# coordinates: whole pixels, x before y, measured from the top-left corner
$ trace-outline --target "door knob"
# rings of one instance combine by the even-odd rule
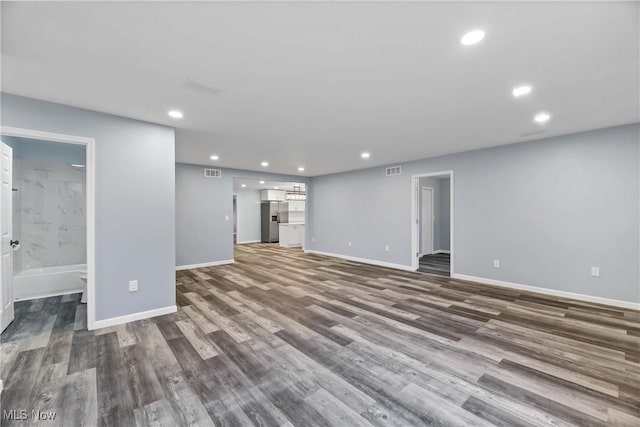
[[[12,240],[11,239],[10,244],[12,248],[16,248],[20,243],[19,240]]]

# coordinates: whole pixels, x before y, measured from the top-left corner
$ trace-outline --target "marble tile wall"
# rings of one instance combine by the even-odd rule
[[[14,159],[14,186],[19,190],[14,195],[14,237],[20,240],[21,248],[14,253],[14,270],[19,271],[36,268],[80,264],[86,263],[86,228],[85,169],[74,167],[68,164],[18,159]]]

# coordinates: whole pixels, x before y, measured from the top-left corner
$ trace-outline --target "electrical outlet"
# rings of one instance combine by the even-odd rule
[[[138,281],[136,280],[132,280],[130,281],[129,282],[129,292],[137,292],[138,290]]]
[[[389,252],[390,250],[390,249],[389,245],[386,245],[385,247],[385,251]]]
[[[225,221],[229,221],[229,215],[225,215]]]
[[[351,247],[352,246],[352,242],[350,241],[348,241],[348,247]]]
[[[600,277],[600,268],[597,266],[592,266],[591,269],[591,276],[594,277]]]
[[[500,268],[500,260],[494,259],[493,262],[493,267],[496,268]]]

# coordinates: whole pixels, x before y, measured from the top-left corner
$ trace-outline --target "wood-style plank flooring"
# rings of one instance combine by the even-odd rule
[[[418,270],[421,272],[440,275],[445,276],[450,276],[450,254],[442,253],[436,254],[430,254],[420,257],[419,262],[419,266]]]
[[[527,426],[542,425],[565,426],[640,425],[640,317],[638,312],[468,283],[447,278],[382,268],[261,244],[237,246],[236,264],[178,272],[177,279],[178,313],[91,332],[85,326],[86,307],[78,303],[79,295],[16,303],[16,319],[2,336],[2,410],[21,409],[57,412],[55,420],[39,422],[47,426],[196,426],[367,426],[470,425]],[[4,417],[2,425],[34,425],[33,420],[11,421]]]

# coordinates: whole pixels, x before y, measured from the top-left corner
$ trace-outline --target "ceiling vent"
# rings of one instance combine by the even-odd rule
[[[214,84],[198,79],[191,77],[186,77],[183,83],[183,87],[199,91],[211,93],[216,93],[221,91],[221,88],[214,85]]]
[[[204,177],[209,178],[220,178],[222,177],[222,173],[221,170],[215,169],[204,169]]]
[[[386,168],[386,176],[391,176],[400,175],[401,173],[401,166],[393,166],[395,167],[390,167]]]

